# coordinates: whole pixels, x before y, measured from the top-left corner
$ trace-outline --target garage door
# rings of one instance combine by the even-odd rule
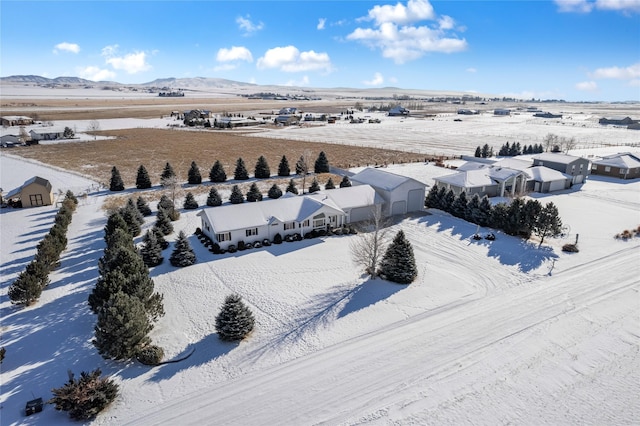
[[[425,200],[424,199],[424,191],[417,189],[409,191],[408,198],[408,212],[419,211],[423,209]]]
[[[357,222],[365,220],[371,220],[373,211],[371,207],[362,207],[358,208],[355,208],[351,210],[349,219],[351,223]]]
[[[558,191],[561,190],[565,189],[565,181],[563,180],[557,180],[559,181],[554,181],[550,182],[549,191],[550,192]]]
[[[573,182],[574,184],[578,184],[583,182],[584,178],[584,176],[582,175],[578,175],[574,177]]]
[[[393,203],[392,208],[391,214],[394,215],[398,215],[405,214],[406,212],[406,205],[407,205],[406,201],[402,200],[403,201],[397,201]]]

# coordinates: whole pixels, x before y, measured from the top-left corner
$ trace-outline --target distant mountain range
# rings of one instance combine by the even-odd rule
[[[168,88],[173,89],[200,89],[223,88],[244,87],[257,86],[254,84],[241,82],[218,78],[207,78],[203,77],[185,78],[164,78],[141,84],[124,84],[116,82],[106,81],[93,81],[77,77],[57,77],[53,79],[35,75],[15,75],[0,78],[0,82],[5,83],[35,84],[40,85],[94,85],[98,84],[105,85],[114,85],[131,87],[135,86]]]

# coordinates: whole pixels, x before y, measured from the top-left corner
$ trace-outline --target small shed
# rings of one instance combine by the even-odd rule
[[[21,186],[11,191],[4,197],[8,202],[13,201],[20,201],[23,207],[35,207],[39,206],[52,205],[54,201],[54,197],[51,183],[46,179],[36,176],[34,176],[28,180]]]

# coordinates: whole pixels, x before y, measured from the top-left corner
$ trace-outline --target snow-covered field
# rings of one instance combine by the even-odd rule
[[[55,192],[87,191],[69,227],[69,245],[38,304],[25,309],[10,305],[6,290],[34,255],[36,245],[52,225],[56,207],[0,211],[0,310],[2,333],[0,344],[8,350],[1,371],[0,418],[1,424],[68,424],[67,415],[47,406],[43,412],[25,419],[24,404],[35,396],[50,399],[52,388],[65,384],[68,369],[77,374],[99,367],[122,385],[118,400],[92,423],[100,425],[213,424],[253,425],[360,424],[425,424],[628,425],[640,423],[640,237],[627,241],[614,240],[615,233],[640,226],[640,181],[626,182],[591,176],[585,185],[556,194],[532,196],[555,203],[568,230],[567,236],[538,245],[499,233],[495,242],[472,240],[476,226],[437,211],[397,221],[392,228],[403,229],[413,245],[419,269],[418,280],[407,287],[364,278],[350,260],[349,241],[357,236],[328,237],[215,256],[190,236],[199,263],[181,270],[167,263],[172,248],[165,250],[165,263],[151,270],[157,291],[163,293],[166,313],[152,332],[154,342],[164,347],[168,359],[196,350],[187,360],[154,368],[103,360],[91,344],[95,319],[85,302],[98,276],[97,261],[102,254],[105,217],[100,205],[108,195],[80,176],[0,153],[0,186],[9,191],[36,173],[52,181]],[[256,315],[257,327],[250,337],[239,344],[222,343],[215,334],[214,319],[226,295],[237,291]],[[426,182],[451,171],[422,163],[388,168]],[[195,211],[184,211],[175,228],[191,234],[200,223]],[[560,249],[561,245],[579,238],[580,254],[565,254]]]

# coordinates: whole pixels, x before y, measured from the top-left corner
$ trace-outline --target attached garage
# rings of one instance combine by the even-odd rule
[[[368,185],[372,186],[385,202],[383,209],[384,216],[400,215],[417,211],[422,211],[424,208],[425,192],[426,185],[414,179],[385,171],[378,168],[366,168],[350,178],[351,182],[355,185]]]
[[[545,193],[563,190],[568,188],[571,186],[572,176],[543,166],[536,166],[525,170],[525,171],[533,182],[533,190],[536,192]]]

